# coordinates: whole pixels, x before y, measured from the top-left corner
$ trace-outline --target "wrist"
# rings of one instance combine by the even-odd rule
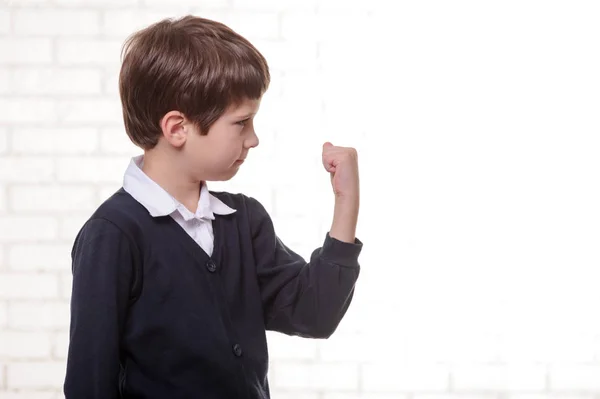
[[[358,198],[336,198],[336,199],[332,224],[330,232],[330,236],[344,242],[353,243],[355,239],[356,229],[358,219],[359,207],[359,203]]]

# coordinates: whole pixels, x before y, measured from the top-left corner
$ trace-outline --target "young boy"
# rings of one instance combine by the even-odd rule
[[[245,39],[220,23],[190,16],[176,20],[164,20],[134,34],[126,43],[119,84],[126,130],[131,140],[144,150],[143,156],[133,158],[124,176],[123,187],[102,204],[80,230],[74,244],[70,339],[64,391],[67,399],[143,398],[148,399],[248,399],[269,398],[266,329],[300,337],[327,338],[335,331],[350,303],[359,271],[358,257],[363,245],[355,236],[359,204],[359,182],[356,150],[327,144],[323,146],[323,165],[330,174],[335,198],[334,220],[321,248],[314,251],[308,264],[279,240],[269,216],[259,201],[243,195],[209,191],[206,182],[231,180],[258,141],[252,122],[271,77],[264,57]],[[310,195],[310,182],[305,182],[306,195]]]

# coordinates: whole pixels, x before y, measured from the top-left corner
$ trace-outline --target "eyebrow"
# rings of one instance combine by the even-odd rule
[[[238,119],[247,119],[254,116],[257,113],[253,112],[248,113],[239,115],[238,115],[234,118]]]

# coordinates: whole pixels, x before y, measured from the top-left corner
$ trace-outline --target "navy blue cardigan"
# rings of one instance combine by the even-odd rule
[[[169,399],[190,398],[213,399],[267,399],[269,395],[266,330],[313,338],[327,338],[335,331],[350,303],[359,271],[358,257],[362,247],[362,242],[344,243],[326,235],[323,246],[314,251],[309,263],[284,245],[276,236],[271,219],[261,204],[254,199],[240,194],[211,193],[237,211],[231,215],[217,216],[213,223],[215,238],[214,252],[211,258],[170,216],[154,218],[124,190],[121,189],[99,207],[79,232],[73,247],[73,285],[71,303],[70,340],[64,390],[66,399],[105,399],[120,398]]]

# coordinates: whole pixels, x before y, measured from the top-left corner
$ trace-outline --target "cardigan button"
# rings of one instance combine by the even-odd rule
[[[217,268],[215,262],[211,259],[210,259],[206,262],[206,266],[208,270],[212,273],[214,273],[215,272]]]
[[[242,355],[242,349],[240,345],[239,344],[235,344],[234,346],[233,344],[233,351],[236,357],[241,357]]]

